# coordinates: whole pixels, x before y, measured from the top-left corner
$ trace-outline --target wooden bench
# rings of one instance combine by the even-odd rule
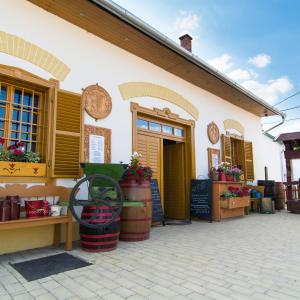
[[[0,222],[0,230],[6,230],[50,225],[54,225],[54,233],[53,246],[59,246],[61,239],[61,224],[66,224],[66,242],[65,249],[68,251],[72,250],[72,238],[73,233],[72,222],[72,216],[69,207],[66,216],[33,218],[29,219],[25,218],[22,218],[18,220],[13,220],[4,222]],[[37,197],[41,198],[52,197],[59,197],[59,200],[64,201],[64,202],[69,201],[70,194],[72,189],[60,186],[49,185],[43,186],[34,186],[27,188],[27,184],[8,184],[4,187],[0,187],[0,197],[5,197],[9,195],[17,195],[21,198],[32,198]]]

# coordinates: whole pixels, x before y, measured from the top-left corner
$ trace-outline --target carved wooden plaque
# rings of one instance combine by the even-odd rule
[[[208,124],[207,130],[207,134],[209,139],[212,144],[216,144],[219,140],[220,133],[219,132],[218,126],[213,122],[209,123],[211,124]]]
[[[84,106],[86,111],[89,115],[97,120],[98,119],[103,119],[107,117],[110,113],[112,108],[112,103],[110,95],[109,95],[105,89],[95,84],[96,85],[91,85],[84,89],[82,98],[83,96]]]
[[[84,135],[83,156],[83,162],[89,162],[89,147],[90,137],[89,139],[90,134],[95,135],[103,136],[104,138],[104,162],[106,163],[110,163],[111,161],[111,130],[105,128],[87,125],[85,125],[84,128]]]

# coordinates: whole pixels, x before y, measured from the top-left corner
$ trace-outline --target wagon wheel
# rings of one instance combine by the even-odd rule
[[[119,215],[122,209],[123,201],[124,197],[121,189],[119,185],[115,180],[110,177],[100,174],[96,174],[84,178],[77,182],[72,191],[70,197],[70,209],[75,219],[82,225],[89,228],[95,229],[99,229],[107,226],[113,222]],[[111,219],[109,219],[105,222],[97,223],[93,223],[99,213],[104,210],[100,206],[106,206],[112,208],[112,214]],[[90,218],[82,220],[80,215],[78,215],[78,211],[76,207],[82,207],[89,206],[92,205],[96,207],[94,216],[91,216]]]

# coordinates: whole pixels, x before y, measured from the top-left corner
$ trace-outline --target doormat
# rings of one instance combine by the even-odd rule
[[[166,219],[165,222],[166,225],[188,225],[192,224],[191,220],[180,220],[170,219]]]
[[[80,268],[85,267],[91,265],[91,264],[84,261],[69,254],[65,253],[54,255],[28,261],[12,264],[11,265],[14,269],[18,271],[27,281],[31,281],[44,278],[53,275],[63,272]]]

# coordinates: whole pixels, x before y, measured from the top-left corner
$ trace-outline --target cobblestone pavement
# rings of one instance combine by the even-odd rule
[[[13,299],[20,300],[35,299],[40,300],[63,299],[107,299],[111,300],[126,299],[132,300],[147,299],[197,299],[235,299],[239,300],[254,299],[300,299],[300,216],[282,212],[274,215],[265,215],[253,214],[247,217],[223,221],[219,223],[195,222],[191,225],[158,227],[152,229],[150,241],[131,243],[120,242],[117,250],[102,254],[91,254],[83,252],[78,248],[71,252],[74,256],[78,256],[93,263],[91,266],[67,272],[32,282],[28,282],[8,264],[62,252],[64,250],[49,248],[39,249],[0,256],[0,300]]]

